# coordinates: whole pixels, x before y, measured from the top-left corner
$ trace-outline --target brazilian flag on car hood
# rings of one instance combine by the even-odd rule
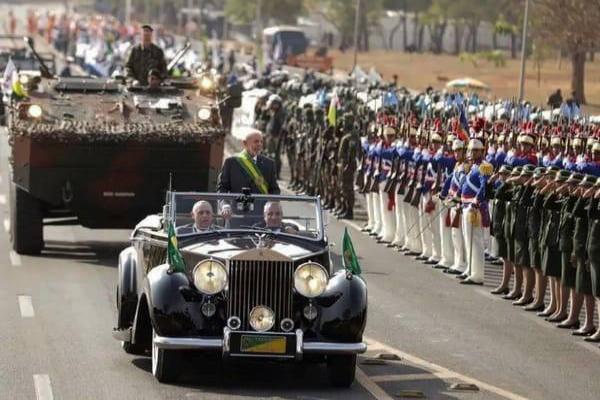
[[[185,263],[181,254],[178,247],[178,243],[174,227],[172,223],[169,223],[168,230],[167,262],[168,262],[171,272],[185,272],[186,268]]]
[[[347,228],[345,228],[343,239],[343,258],[342,256],[343,267],[350,272],[355,275],[360,275],[362,271],[349,234]]]

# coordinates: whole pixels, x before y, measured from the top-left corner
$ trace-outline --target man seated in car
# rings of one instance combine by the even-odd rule
[[[212,231],[219,229],[219,227],[213,224],[214,214],[212,205],[207,200],[200,200],[193,205],[191,213],[194,220],[193,223],[181,226],[177,230],[177,234],[183,234],[198,233]]]
[[[263,213],[264,221],[256,224],[255,226],[261,228],[265,228],[270,230],[274,232],[282,232],[292,234],[298,233],[298,228],[291,224],[286,224],[282,223],[283,213],[280,203],[275,201],[269,201],[264,205]]]

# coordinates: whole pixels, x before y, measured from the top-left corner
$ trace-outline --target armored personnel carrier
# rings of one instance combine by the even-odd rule
[[[56,78],[42,66],[42,77],[37,79],[25,79],[26,97],[11,100],[8,127],[12,171],[11,194],[11,236],[13,248],[19,254],[39,254],[44,248],[43,223],[75,223],[90,228],[131,228],[145,215],[160,211],[171,179],[173,188],[182,191],[212,191],[216,186],[217,175],[222,163],[225,131],[220,118],[221,111],[239,104],[241,91],[220,87],[210,73],[167,82],[156,88],[128,86],[121,80],[83,78]]]

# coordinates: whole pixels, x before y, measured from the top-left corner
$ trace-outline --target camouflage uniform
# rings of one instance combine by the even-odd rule
[[[154,44],[144,47],[140,44],[133,46],[130,52],[127,60],[125,64],[126,71],[126,75],[135,79],[143,85],[147,85],[147,80],[148,72],[152,69],[156,69],[164,79],[167,75],[165,56],[162,49]]]
[[[339,177],[341,200],[341,210],[338,215],[340,218],[353,219],[353,210],[355,201],[354,192],[354,178],[357,167],[357,159],[360,149],[360,140],[354,127],[348,127],[345,133],[340,140],[339,149],[337,156],[337,162]]]

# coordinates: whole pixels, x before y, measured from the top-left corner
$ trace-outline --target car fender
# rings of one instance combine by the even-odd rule
[[[118,329],[128,328],[133,322],[135,315],[138,299],[136,281],[136,250],[132,247],[128,247],[119,254],[118,269],[117,294],[118,324]]]
[[[143,289],[148,306],[149,316],[153,326],[157,333],[162,336],[180,336],[185,332],[189,332],[193,327],[193,323],[190,317],[188,305],[181,293],[181,288],[189,288],[190,283],[187,277],[184,273],[169,273],[169,265],[163,264],[153,268],[147,275]]]
[[[360,276],[349,274],[343,270],[339,270],[331,277],[324,293],[315,300],[320,311],[317,323],[317,332],[323,339],[335,341],[350,342],[357,342],[362,341],[362,336],[367,322],[367,302],[368,296],[366,283]]]

